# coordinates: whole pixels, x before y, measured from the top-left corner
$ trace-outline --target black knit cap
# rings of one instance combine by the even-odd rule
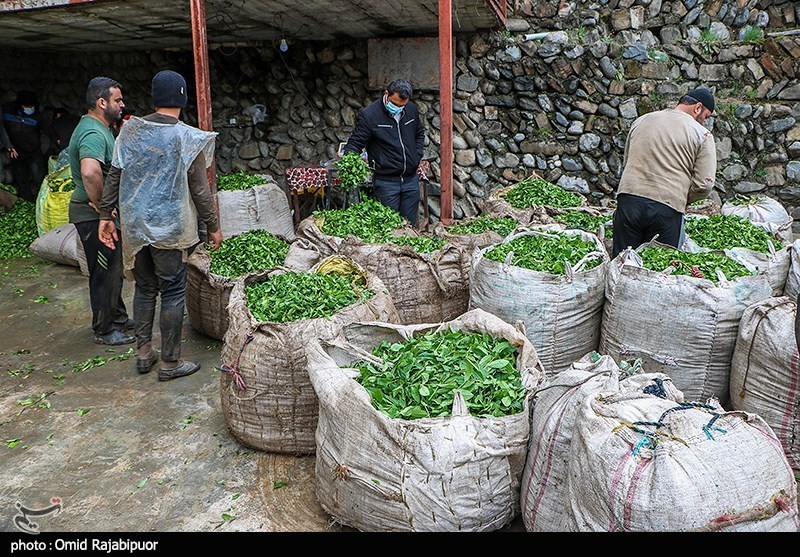
[[[187,88],[185,79],[179,74],[173,71],[168,70],[164,70],[155,75],[152,81],[152,98],[154,107],[159,108],[185,108],[187,104],[188,100]]]
[[[38,105],[38,98],[35,92],[28,90],[20,90],[17,95],[17,103],[21,105],[28,106],[34,106]]]
[[[700,87],[687,92],[686,95],[696,100],[703,104],[705,108],[706,108],[713,113],[715,109],[715,100],[713,95],[711,91],[706,88]]]

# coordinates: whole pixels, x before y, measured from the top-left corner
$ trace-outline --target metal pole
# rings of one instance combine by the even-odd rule
[[[441,181],[441,221],[445,226],[451,223],[453,216],[453,192],[452,188],[453,170],[453,129],[452,108],[453,92],[452,41],[452,0],[439,0],[439,79],[440,101],[440,159]]]
[[[203,0],[190,0],[191,20],[195,74],[198,120],[199,128],[206,131],[213,131],[208,51],[205,5]],[[216,205],[216,196],[217,192],[216,185],[215,161],[211,161],[208,171],[208,180]]]

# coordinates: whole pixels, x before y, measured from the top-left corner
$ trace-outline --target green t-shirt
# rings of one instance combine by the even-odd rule
[[[69,161],[73,180],[76,186],[71,196],[69,208],[69,222],[77,223],[95,220],[99,220],[99,213],[89,205],[90,200],[86,192],[81,173],[81,158],[92,158],[100,161],[104,180],[110,168],[112,159],[115,139],[109,128],[95,118],[84,114],[80,120],[71,137],[68,149]]]

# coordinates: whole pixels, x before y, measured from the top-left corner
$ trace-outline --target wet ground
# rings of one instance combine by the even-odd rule
[[[220,343],[193,331],[185,319],[183,357],[202,363],[202,370],[191,376],[167,382],[158,382],[155,370],[145,376],[136,373],[131,345],[108,347],[92,343],[87,279],[75,268],[34,259],[3,260],[0,269],[0,531],[16,531],[17,503],[29,509],[46,509],[54,497],[61,498],[62,512],[38,519],[41,532],[88,532],[111,531],[148,532],[207,531],[342,531],[319,506],[314,493],[314,458],[267,454],[240,445],[229,433],[221,409],[218,372]],[[133,285],[126,282],[123,294],[127,304],[132,300]]]

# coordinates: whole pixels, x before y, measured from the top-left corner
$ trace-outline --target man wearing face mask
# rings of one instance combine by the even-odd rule
[[[3,121],[11,146],[10,152],[12,157],[11,168],[16,188],[20,197],[29,201],[34,201],[44,178],[46,169],[43,147],[49,150],[49,146],[43,146],[43,142],[48,140],[44,133],[48,126],[48,121],[43,113],[38,110],[38,99],[36,94],[31,91],[23,90],[18,92],[16,101],[3,109]]]
[[[636,248],[658,235],[657,242],[679,247],[684,214],[689,204],[708,197],[715,183],[716,165],[715,141],[710,131],[704,126],[707,118],[714,113],[715,101],[710,89],[700,87],[690,91],[680,98],[677,107],[645,114],[633,122],[626,141],[624,156],[625,164],[617,192],[617,206],[613,221],[613,258],[628,247]]]
[[[397,79],[391,82],[381,97],[363,109],[358,116],[354,129],[344,149],[345,153],[351,152],[360,153],[365,147],[373,174],[373,188],[380,202],[397,211],[413,225],[417,225],[420,197],[417,170],[423,155],[425,132],[417,107],[410,99],[413,92],[411,84],[406,79]]]

